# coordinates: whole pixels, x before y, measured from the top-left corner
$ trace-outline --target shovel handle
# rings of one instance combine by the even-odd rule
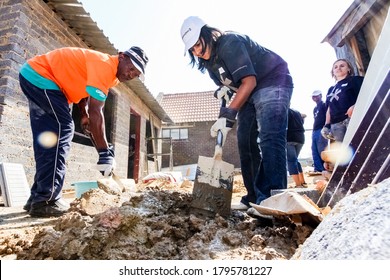
[[[222,150],[223,136],[223,132],[222,134],[221,130],[218,130],[216,141],[216,144],[214,154],[214,160],[222,160]]]
[[[217,133],[216,142],[215,150],[214,155],[214,160],[221,160],[222,158],[222,148],[223,138],[224,136],[220,128]],[[222,100],[221,107],[225,107],[226,105],[226,100],[223,98]]]
[[[223,134],[221,130],[218,130],[218,131],[216,139],[216,145],[220,147],[222,147],[223,139]]]
[[[217,134],[216,143],[217,146],[222,147],[223,139],[223,134],[221,130],[218,130]],[[222,97],[221,107],[226,107],[226,100],[223,98]]]
[[[88,133],[88,136],[91,142],[97,151],[98,151],[98,149],[94,138],[92,134],[90,133]]]

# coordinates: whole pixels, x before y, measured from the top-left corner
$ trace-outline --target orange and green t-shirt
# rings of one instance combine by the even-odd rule
[[[116,76],[119,60],[117,55],[114,56],[88,49],[69,47],[54,50],[45,54],[36,56],[29,60],[22,66],[21,73],[25,78],[38,87],[45,89],[56,89],[55,84],[64,93],[67,98],[69,103],[77,103],[82,99],[86,97],[91,96],[99,100],[104,101],[108,94],[108,89],[120,83]]]

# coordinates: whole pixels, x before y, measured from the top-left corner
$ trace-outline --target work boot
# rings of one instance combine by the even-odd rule
[[[62,199],[58,199],[60,200],[49,202],[40,202],[31,204],[31,208],[29,212],[29,215],[33,217],[57,217],[61,216],[67,212],[69,208],[69,204],[65,201]]]
[[[27,211],[28,212],[29,212],[31,208],[32,198],[31,196],[30,196],[26,203],[23,207],[23,210]]]

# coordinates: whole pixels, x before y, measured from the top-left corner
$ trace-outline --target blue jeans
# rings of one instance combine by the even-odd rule
[[[312,152],[312,156],[314,164],[314,171],[316,171],[321,172],[325,170],[323,166],[324,162],[321,158],[321,152],[324,151],[328,144],[328,140],[324,138],[321,134],[321,129],[317,129],[319,130],[313,130],[312,135],[312,143],[311,148]]]
[[[331,132],[333,135],[335,139],[335,141],[339,142],[343,142],[344,137],[349,123],[349,117],[341,122],[333,124],[331,124]]]
[[[28,99],[30,115],[30,121],[33,138],[33,146],[36,169],[30,197],[28,203],[34,204],[41,202],[50,202],[55,201],[61,198],[66,169],[65,162],[70,150],[70,147],[74,132],[74,125],[68,102],[65,96],[61,91],[55,90],[46,90],[38,88],[25,79],[22,75],[19,75],[21,89]],[[57,141],[53,147],[45,147],[40,144],[39,137],[42,132],[52,132],[58,136]]]
[[[270,196],[271,189],[287,189],[286,139],[288,115],[288,110],[293,89],[288,87],[280,87],[276,86],[260,89],[252,94],[240,110],[237,119],[237,135],[243,181],[247,190],[247,195],[241,198],[241,202],[249,206],[249,202],[258,204],[262,201]]]
[[[303,144],[295,142],[288,142],[287,145],[287,156],[288,170],[290,175],[298,175],[298,174],[303,172],[300,162],[298,161],[298,157],[301,150],[303,146]]]

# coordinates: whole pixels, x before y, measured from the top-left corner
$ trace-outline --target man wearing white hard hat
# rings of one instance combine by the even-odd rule
[[[110,88],[122,82],[143,76],[148,59],[143,50],[138,47],[133,47],[114,56],[89,49],[70,47],[64,47],[29,59],[21,68],[19,78],[21,89],[29,101],[29,105],[36,171],[29,199],[23,208],[33,217],[43,217],[60,216],[68,210],[69,206],[61,197],[66,169],[65,163],[69,153],[74,131],[74,125],[71,113],[69,109],[69,104],[78,104],[81,116],[81,125],[85,133],[92,138],[99,155],[97,169],[105,176],[110,175],[115,167],[114,149],[107,141],[105,131],[105,122],[103,113],[103,108]],[[51,146],[42,145],[41,135],[48,132],[54,136]]]
[[[215,91],[215,97],[220,98],[226,106],[221,106],[219,117],[211,129],[211,136],[216,137],[218,130],[222,131],[224,140],[237,119],[237,135],[242,174],[247,193],[241,200],[240,205],[233,205],[232,209],[246,210],[251,207],[250,203],[260,204],[260,202],[269,197],[272,189],[287,189],[286,137],[288,110],[293,89],[293,82],[286,63],[279,55],[255,42],[248,36],[234,32],[223,32],[206,24],[200,17],[190,16],[184,20],[181,29],[181,37],[185,46],[184,52],[189,54],[192,66],[196,66],[202,72],[207,71],[211,78],[219,88]],[[234,93],[234,98],[230,99]]]

